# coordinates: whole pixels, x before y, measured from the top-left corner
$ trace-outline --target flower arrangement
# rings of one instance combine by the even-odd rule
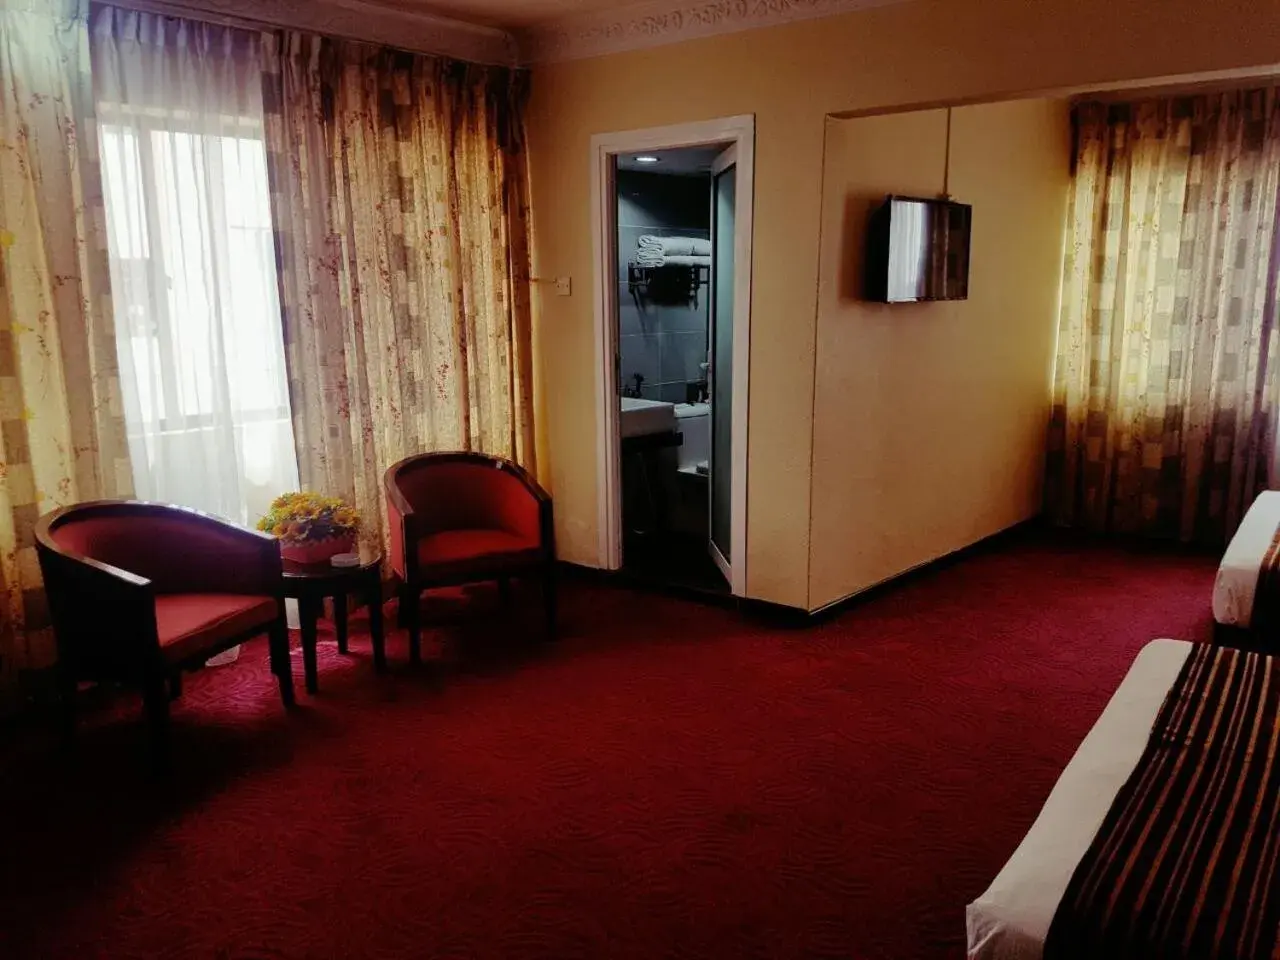
[[[340,499],[306,492],[282,494],[272,502],[268,513],[257,522],[257,529],[272,534],[287,544],[310,544],[332,540],[352,542],[358,529],[360,520],[358,511]]]

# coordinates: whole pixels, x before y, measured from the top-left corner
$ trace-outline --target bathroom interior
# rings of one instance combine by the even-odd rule
[[[712,372],[713,327],[712,168],[724,147],[711,145],[616,157],[618,321],[622,499],[623,571],[639,578],[708,593],[727,594],[730,588],[710,546],[713,405]]]

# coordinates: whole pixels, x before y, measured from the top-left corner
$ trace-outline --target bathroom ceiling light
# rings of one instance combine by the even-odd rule
[[[634,158],[635,162],[647,164],[651,164],[660,162],[660,158],[652,155],[639,155]]]

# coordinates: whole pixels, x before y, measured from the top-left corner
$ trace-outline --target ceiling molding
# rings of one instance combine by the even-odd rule
[[[362,0],[108,0],[115,5],[160,13],[229,23],[233,25],[285,27],[386,44],[397,47],[480,63],[513,64],[517,61],[517,47],[513,35],[501,29],[473,24],[415,9],[387,6]]]
[[[522,59],[527,62],[547,62],[587,58],[712,36],[855,12],[864,9],[905,2],[910,0],[654,0],[606,11],[577,14],[533,26],[517,34]]]

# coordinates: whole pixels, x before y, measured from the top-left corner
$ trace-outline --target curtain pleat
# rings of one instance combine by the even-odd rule
[[[131,495],[131,473],[121,407],[110,294],[102,198],[87,35],[88,0],[0,0],[0,704],[12,703],[21,671],[50,666],[56,655],[34,547],[33,528],[38,516],[59,506],[84,500]]]
[[[267,136],[290,391],[302,484],[318,491],[351,498],[363,512],[365,537],[385,540],[382,472],[403,456],[431,450],[475,450],[498,454],[533,468],[531,328],[528,283],[527,173],[523,129],[524,74],[294,33],[268,34]]]
[[[1275,475],[1277,208],[1280,197],[1280,98],[1272,89],[1118,105],[1082,104],[1075,109],[1076,138],[1046,486],[1049,517],[1063,525],[1220,544],[1234,531],[1251,500]]]

